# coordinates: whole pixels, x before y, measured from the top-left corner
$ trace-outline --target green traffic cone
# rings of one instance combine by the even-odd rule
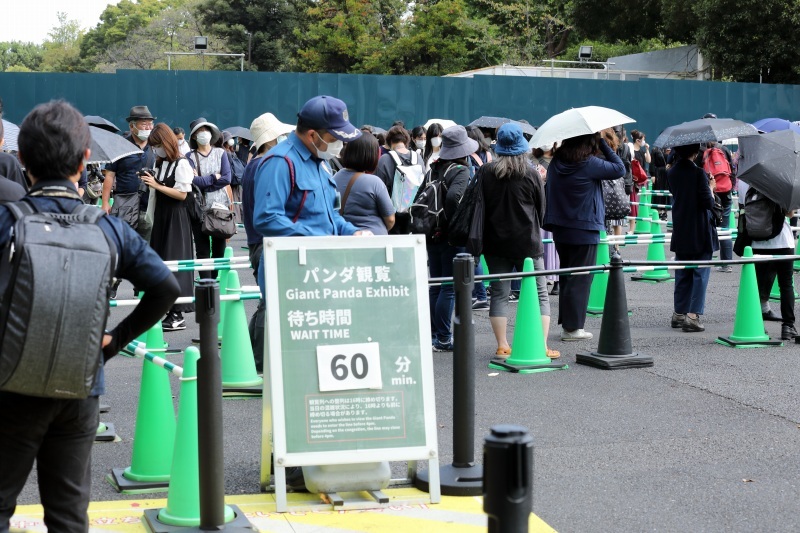
[[[485,261],[484,255],[480,255],[480,263],[482,266],[484,275],[489,274],[489,271],[488,266]],[[490,282],[487,280],[483,280],[484,287],[488,287]]]
[[[800,260],[796,260],[793,264],[793,270],[796,271],[800,271]],[[795,251],[795,255],[800,256],[800,239],[798,239],[797,242]]]
[[[651,229],[650,223],[647,219],[651,216],[649,205],[642,205],[649,203],[649,192],[646,187],[641,190],[639,197],[639,206],[636,224],[635,223],[634,234],[645,234],[650,233]]]
[[[197,347],[190,347],[185,350],[183,377],[181,384],[176,438],[174,442],[174,449],[167,503],[166,507],[160,510],[157,515],[157,520],[167,525],[187,527],[199,526],[200,522],[199,454],[198,443],[197,379],[197,362],[201,356]],[[234,511],[226,505],[225,510],[225,523],[234,519]]]
[[[546,342],[542,328],[537,289],[535,278],[530,276],[522,279],[516,319],[516,325],[511,354],[507,360],[493,358],[487,367],[494,369],[517,373],[532,373],[549,371],[568,368],[567,364],[553,362],[546,354]],[[533,258],[526,258],[523,265],[523,272],[534,272]]]
[[[112,469],[110,481],[121,493],[161,492],[167,488],[170,477],[176,425],[171,389],[168,372],[144,358],[132,453],[131,467],[123,469]],[[163,333],[160,321],[148,330],[146,344],[147,350],[152,352],[152,346],[163,347]]]
[[[605,302],[608,280],[608,272],[604,270],[602,273],[594,275],[590,291],[589,301],[587,309],[587,315],[597,317],[602,315]],[[600,241],[597,251],[597,265],[604,265],[610,262],[609,246],[607,242],[603,242],[607,239],[607,232],[600,230]]]
[[[734,325],[734,332],[728,337],[720,337],[715,341],[722,345],[739,348],[773,346],[781,346],[782,342],[778,340],[773,340],[765,333],[762,315],[754,264],[750,263],[742,266]],[[752,248],[745,247],[743,258],[753,257]]]
[[[248,327],[248,321],[243,301],[228,301],[223,330],[225,337],[220,354],[223,392],[228,393],[262,394],[263,379],[257,374]],[[237,270],[232,270],[227,273],[227,294],[242,294]]]
[[[654,283],[669,281],[674,281],[668,270],[647,270],[631,277],[632,281],[640,281]],[[666,261],[665,246],[664,242],[652,242],[648,245],[647,258],[648,261],[658,261],[662,262]],[[657,211],[652,209],[651,215],[655,214],[656,217],[651,218],[651,238],[655,241],[660,241],[664,238],[664,234],[660,231],[660,224],[657,220]]]
[[[218,277],[220,293],[220,297],[227,294],[228,270],[224,269],[220,269],[218,272]],[[220,303],[220,320],[218,326],[218,337],[221,341],[223,338],[223,324],[228,302],[222,301]],[[225,250],[223,257],[225,258],[229,258],[233,257],[233,249],[229,245]],[[233,269],[229,270],[233,272]]]

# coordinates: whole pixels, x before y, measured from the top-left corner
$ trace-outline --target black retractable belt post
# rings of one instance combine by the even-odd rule
[[[216,279],[201,279],[196,282],[195,292],[196,304],[196,317],[200,331],[200,350],[201,356],[198,362],[198,452],[199,458],[200,530],[219,530],[224,528],[224,471],[221,363],[218,350],[218,327],[220,311],[220,301],[219,284]]]
[[[440,477],[441,493],[445,495],[464,496],[481,494],[483,470],[481,465],[475,463],[474,437],[475,425],[475,372],[474,367],[475,341],[474,324],[472,316],[472,293],[474,285],[474,257],[467,253],[460,253],[453,260],[453,281],[455,296],[454,342],[453,359],[453,441],[454,459],[452,465],[444,465],[440,467]],[[427,491],[429,486],[429,472],[424,470],[417,473],[415,484],[419,489]]]
[[[498,425],[491,428],[491,434],[486,437],[484,443],[484,475],[483,486],[484,510],[488,515],[488,533],[524,533],[528,531],[528,524],[533,505],[533,438],[524,427],[516,425]]]

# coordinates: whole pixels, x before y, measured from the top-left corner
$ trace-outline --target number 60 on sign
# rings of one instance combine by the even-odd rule
[[[371,343],[349,344],[317,346],[317,355],[319,386],[320,392],[342,391],[360,389],[382,389],[382,383],[378,342]]]

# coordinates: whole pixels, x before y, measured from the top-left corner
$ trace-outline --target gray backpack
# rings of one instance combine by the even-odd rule
[[[108,298],[115,271],[116,249],[96,223],[105,214],[97,207],[81,204],[71,214],[37,213],[31,204],[23,201],[6,205],[16,221],[11,232],[11,238],[0,254],[0,390],[31,396],[68,399],[88,398],[101,361],[102,340],[108,315]]]

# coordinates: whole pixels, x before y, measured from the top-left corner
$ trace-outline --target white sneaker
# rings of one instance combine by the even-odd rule
[[[573,331],[569,331],[565,329],[562,329],[561,340],[564,341],[573,341],[590,340],[593,338],[593,334],[582,329],[578,329]]]

